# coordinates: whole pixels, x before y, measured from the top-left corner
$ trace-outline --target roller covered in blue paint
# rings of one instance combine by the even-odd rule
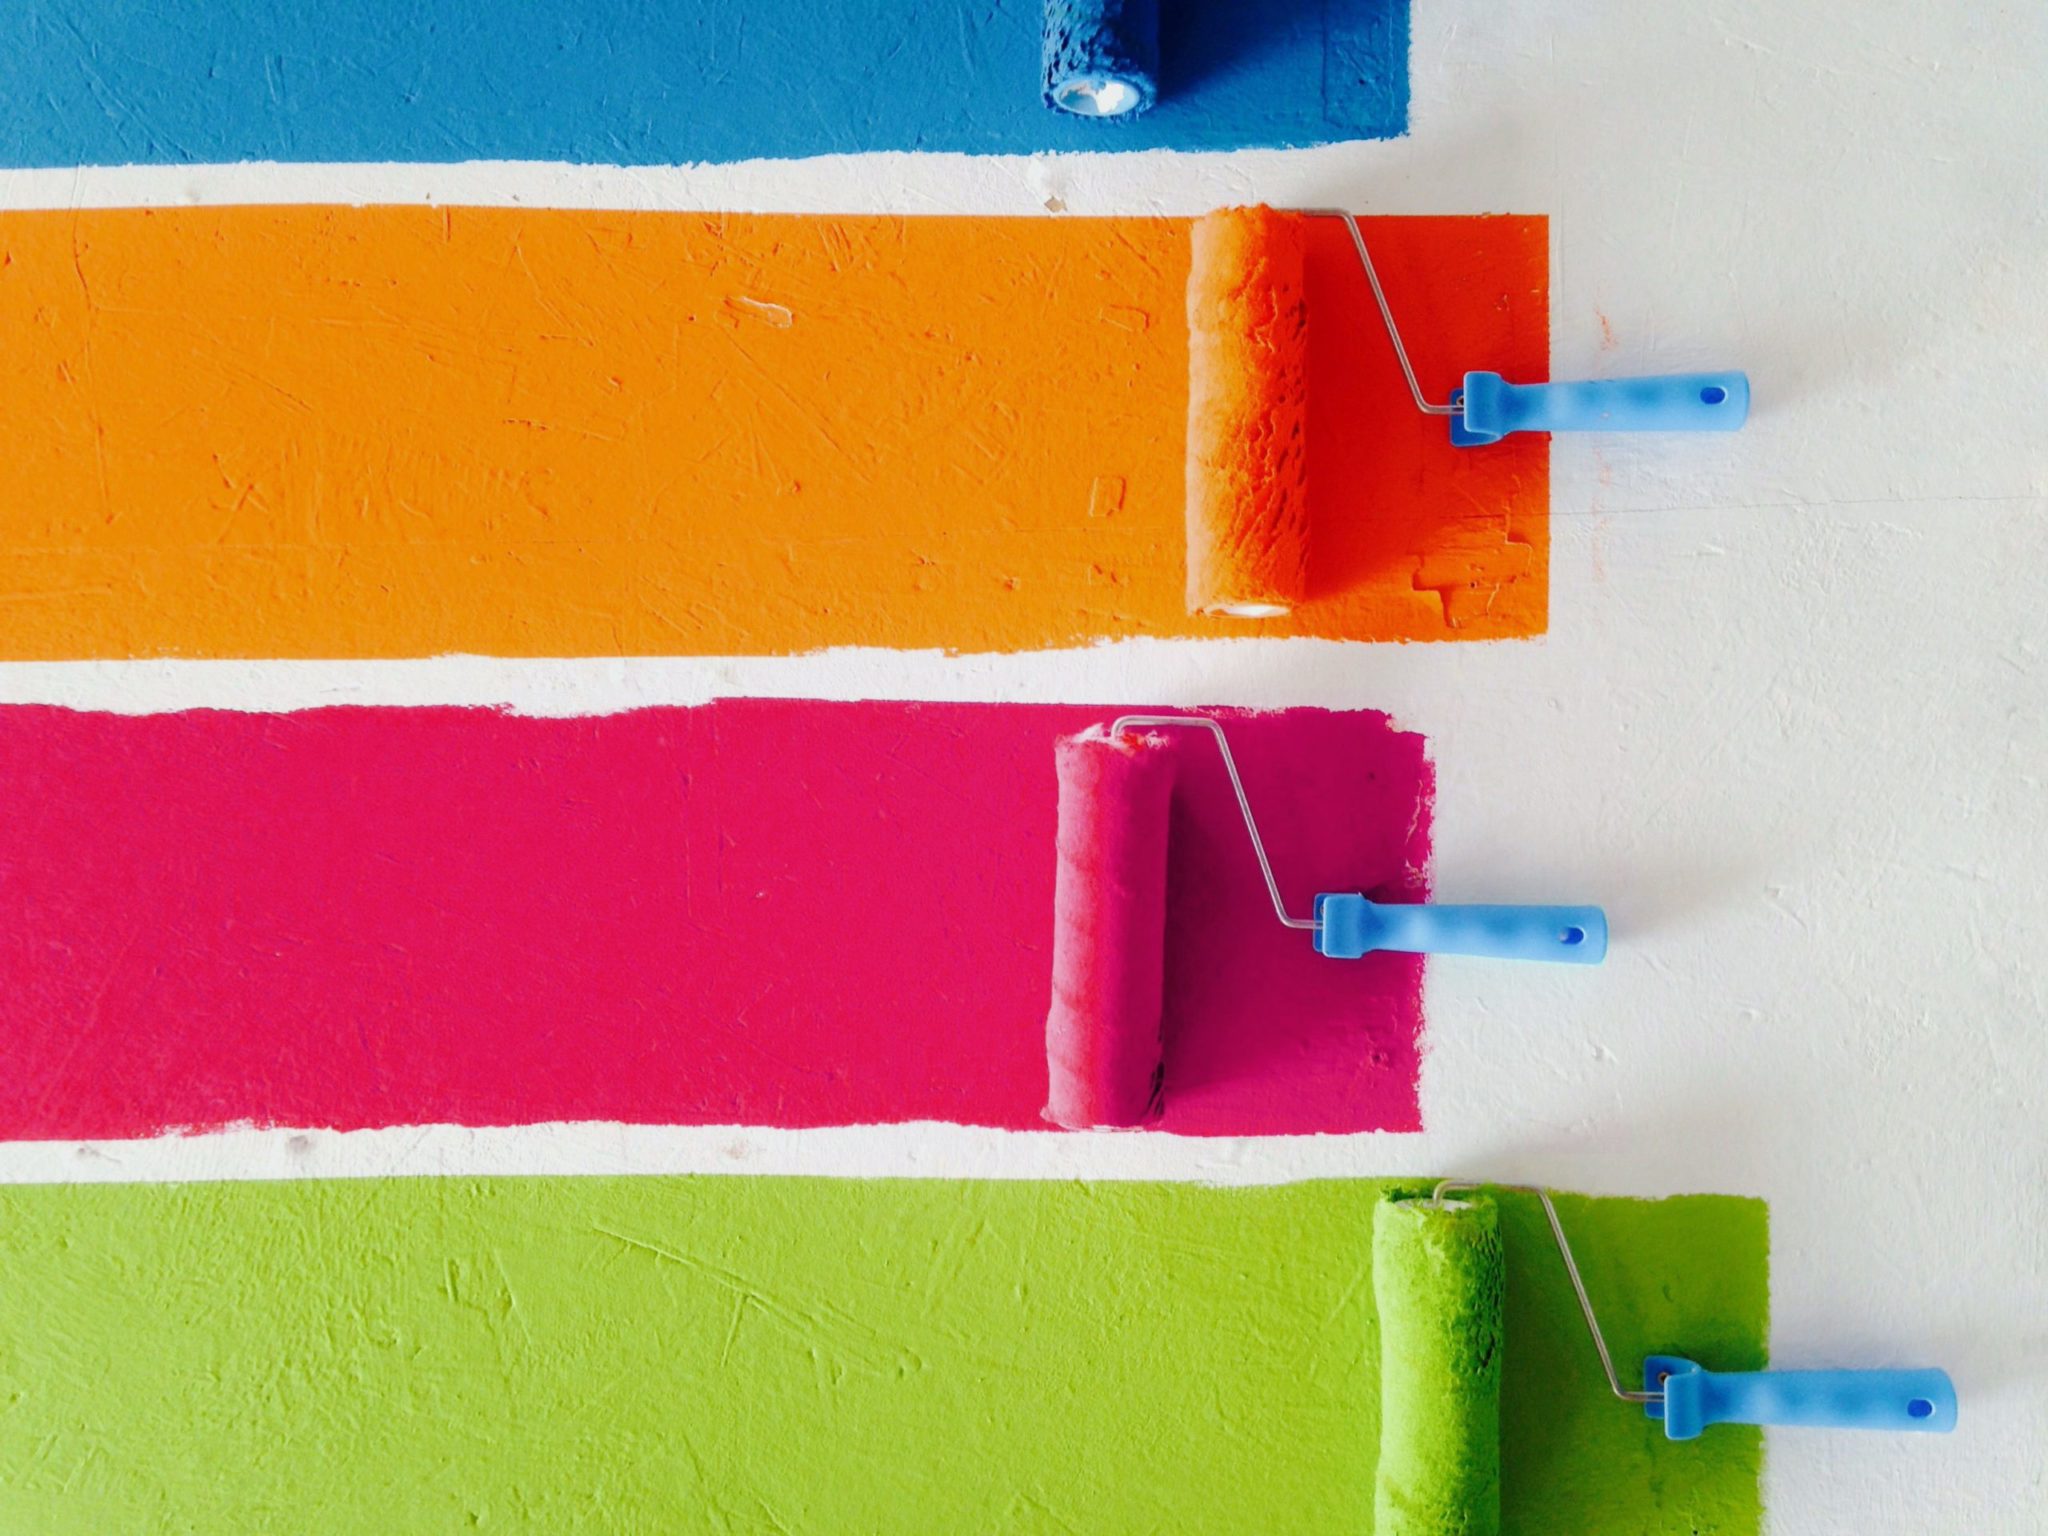
[[[1130,116],[1151,106],[1158,96],[1159,0],[1046,0],[1043,24],[1043,98],[1047,106],[1079,116],[1105,118]]]

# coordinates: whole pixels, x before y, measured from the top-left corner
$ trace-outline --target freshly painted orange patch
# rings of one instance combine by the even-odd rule
[[[1011,651],[1134,635],[1302,634],[1361,640],[1492,638],[1540,633],[1546,619],[1548,454],[1540,437],[1454,450],[1441,422],[1413,411],[1341,226],[1319,222],[1309,248],[1311,595],[1284,620],[1197,618],[1184,611],[1188,221],[755,216],[486,209],[261,207],[0,214],[0,658],[785,653],[843,644]],[[1540,217],[1372,219],[1366,230],[1427,390],[1440,399],[1469,367],[1547,377],[1546,228]]]

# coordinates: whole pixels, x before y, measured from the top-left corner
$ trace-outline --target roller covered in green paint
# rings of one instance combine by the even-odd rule
[[[1375,1207],[1372,1236],[1374,1293],[1381,1328],[1381,1430],[1375,1490],[1375,1536],[1493,1536],[1500,1528],[1500,1391],[1502,1375],[1504,1259],[1497,1209],[1483,1196],[1467,1201],[1387,1200]]]
[[[1542,1211],[1611,1397],[1662,1422],[1667,1440],[1692,1441],[1714,1424],[1772,1425],[1946,1433],[1957,1423],[1956,1393],[1947,1373],[1936,1368],[1717,1371],[1677,1354],[1650,1354],[1643,1360],[1641,1389],[1623,1386],[1551,1192],[1536,1185],[1479,1185],[1444,1179],[1424,1198],[1391,1197],[1375,1206],[1372,1239],[1374,1292],[1381,1333],[1379,1456],[1374,1493],[1375,1536],[1496,1536],[1501,1526],[1501,1386],[1504,1358],[1505,1255],[1493,1191],[1533,1195]]]
[[[1507,1352],[1504,1326],[1505,1254],[1496,1190],[1534,1196],[1549,1230],[1611,1398],[1661,1420],[1669,1440],[1691,1441],[1713,1424],[1774,1424],[1941,1433],[1954,1428],[1957,1410],[1953,1384],[1939,1369],[1715,1372],[1681,1356],[1652,1354],[1644,1359],[1642,1389],[1623,1386],[1551,1193],[1532,1185],[1480,1186],[1446,1179],[1425,1196],[1391,1195],[1373,1207],[1372,1286],[1380,1336],[1378,1460],[1373,1490],[1374,1536],[1497,1536],[1502,1527],[1501,1387]],[[1518,1333],[1516,1363],[1523,1380],[1546,1342]],[[1511,1433],[1509,1449],[1528,1456],[1526,1441]],[[1531,1283],[1525,1266],[1518,1264],[1517,1285]],[[1552,1385],[1563,1384],[1552,1363]]]

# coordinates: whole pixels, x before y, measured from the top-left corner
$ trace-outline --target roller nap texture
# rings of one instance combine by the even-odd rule
[[[1161,738],[1131,734],[1112,737],[1099,728],[1059,740],[1055,747],[1058,791],[1051,1003],[1047,1024],[1049,1087],[1046,1119],[1069,1129],[1137,1126],[1156,1108],[1162,1057],[1161,1038],[1169,808],[1173,782],[1173,760]]]
[[[1187,454],[1187,603],[1191,612],[1268,618],[1289,612],[1305,595],[1308,544],[1306,425],[1307,312],[1304,282],[1305,218],[1262,207],[1219,210],[1194,222],[1187,302],[1189,333],[1189,407]]]
[[[1448,1201],[1438,1210],[1419,1200],[1389,1200],[1375,1207],[1372,1238],[1373,1282],[1381,1333],[1381,1428],[1375,1491],[1374,1536],[1494,1536],[1500,1525],[1499,1399],[1502,1370],[1504,1265],[1497,1210],[1484,1198],[1468,1202]]]
[[[1157,0],[1046,0],[1042,33],[1043,97],[1048,106],[1083,117],[1125,117],[1144,110],[1156,101],[1159,57]]]

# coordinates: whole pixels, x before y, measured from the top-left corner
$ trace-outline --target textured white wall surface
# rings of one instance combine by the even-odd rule
[[[1552,221],[1554,376],[1746,366],[1757,404],[1742,435],[1556,441],[1551,633],[1536,643],[1365,648],[1312,642],[1144,643],[1002,659],[852,651],[783,660],[0,665],[0,699],[128,710],[479,701],[572,714],[728,694],[1379,706],[1428,736],[1440,775],[1434,878],[1443,899],[1599,899],[1616,924],[1610,963],[1589,971],[1442,963],[1429,972],[1424,1134],[1229,1142],[1024,1134],[925,1126],[811,1132],[545,1127],[503,1132],[241,1133],[148,1143],[0,1146],[0,1179],[178,1178],[462,1171],[724,1170],[1276,1180],[1312,1174],[1429,1171],[1640,1195],[1701,1190],[1763,1195],[1772,1205],[1774,1361],[1782,1366],[1944,1364],[1958,1381],[1962,1423],[1953,1438],[1773,1431],[1765,1493],[1776,1533],[2048,1531],[2048,794],[2048,87],[2048,7],[2020,5],[1416,1],[1412,136],[1312,152],[1001,159],[890,156],[646,172],[537,166],[216,168],[0,174],[0,206],[257,201],[435,201],[781,210],[1192,212],[1248,199],[1385,212],[1544,212]]]

